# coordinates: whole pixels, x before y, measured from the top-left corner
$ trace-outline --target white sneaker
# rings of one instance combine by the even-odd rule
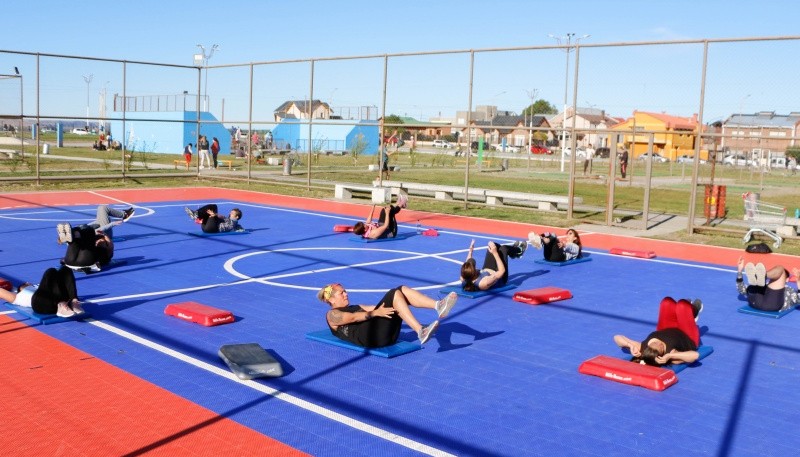
[[[56,315],[59,317],[66,318],[74,316],[75,312],[70,308],[67,302],[59,302],[57,306],[57,311]]]
[[[450,311],[455,304],[457,300],[458,296],[455,292],[450,292],[445,298],[436,302],[435,311],[436,309],[439,319],[446,318]]]
[[[70,307],[74,313],[79,315],[85,313],[85,311],[82,307],[82,303],[76,299],[73,299],[70,303]]]
[[[427,326],[421,328],[418,334],[419,340],[421,344],[425,344],[435,333],[437,329],[439,324],[439,320],[437,320]]]
[[[71,243],[73,241],[72,234],[72,226],[68,223],[57,224],[58,240],[59,244],[67,243]]]
[[[407,208],[408,201],[408,197],[402,194],[398,196],[396,204],[399,207],[404,209]]]
[[[532,245],[537,249],[542,249],[542,242],[541,238],[537,233],[532,231],[533,232],[529,232],[528,237],[528,243]]]
[[[756,286],[760,284],[758,284],[758,279],[755,266],[751,261],[745,265],[744,272],[747,278],[748,285]]]
[[[755,265],[755,273],[758,285],[759,286],[766,286],[766,268],[763,263],[759,263]]]

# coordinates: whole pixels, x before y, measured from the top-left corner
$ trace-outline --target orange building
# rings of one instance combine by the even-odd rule
[[[697,136],[698,120],[696,114],[689,118],[669,115],[662,113],[654,113],[638,111],[634,111],[632,116],[611,128],[612,132],[621,134],[617,149],[627,148],[632,158],[637,158],[648,151],[651,134],[653,139],[653,151],[671,160],[675,160],[682,155],[694,156],[695,143]],[[707,150],[701,150],[701,159],[707,159],[708,154]]]

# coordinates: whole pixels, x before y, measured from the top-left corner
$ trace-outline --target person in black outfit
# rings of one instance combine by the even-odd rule
[[[45,271],[38,286],[27,283],[20,284],[15,292],[0,288],[0,299],[15,305],[32,308],[34,312],[41,314],[55,314],[61,317],[70,317],[84,312],[77,295],[77,290],[74,275],[71,269],[62,265],[58,270],[50,268]]]
[[[325,286],[317,294],[317,299],[331,306],[325,317],[331,333],[340,339],[362,347],[375,348],[396,344],[403,321],[416,332],[421,344],[426,343],[438,328],[439,320],[447,316],[457,299],[457,294],[451,293],[442,300],[437,301],[407,286],[399,286],[388,291],[377,305],[350,305],[348,293],[341,284],[336,283]],[[426,326],[421,325],[411,311],[411,307],[434,309],[438,315],[437,320]]]
[[[768,269],[761,263],[756,265],[749,263],[745,265],[744,258],[740,257],[737,264],[737,273],[736,284],[738,293],[747,298],[750,307],[764,311],[783,311],[800,304],[800,296],[796,290],[788,284],[790,276],[788,270],[782,266],[778,265]],[[793,267],[792,272],[797,282],[800,282],[800,269]],[[744,283],[743,271],[747,274],[748,284]]]
[[[114,253],[114,244],[111,237],[102,231],[97,230],[92,224],[73,227],[67,223],[57,225],[59,237],[59,244],[67,243],[67,251],[61,263],[72,267],[87,268],[91,267],[98,271],[100,266],[109,265]]]
[[[218,215],[218,206],[215,204],[207,204],[196,210],[192,210],[186,206],[185,211],[190,218],[201,224],[202,231],[205,233],[218,233],[236,231],[245,231],[245,229],[238,224],[242,216],[241,210],[237,208],[233,208],[227,217]]]

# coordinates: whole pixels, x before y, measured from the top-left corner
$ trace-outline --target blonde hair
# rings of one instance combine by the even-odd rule
[[[328,303],[333,294],[336,286],[343,287],[338,283],[332,283],[327,285],[318,291],[317,296],[318,300],[324,303]]]

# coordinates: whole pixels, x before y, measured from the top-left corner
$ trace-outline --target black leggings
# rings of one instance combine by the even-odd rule
[[[206,233],[218,233],[219,229],[218,227],[221,221],[217,216],[212,217],[208,214],[208,210],[214,211],[214,214],[218,214],[218,208],[216,204],[209,204],[200,208],[196,211],[197,215],[201,222],[202,231]]]
[[[77,299],[77,290],[74,275],[71,269],[65,266],[61,266],[58,270],[50,268],[45,271],[42,277],[39,285],[32,297],[32,307],[35,312],[42,314],[56,314],[58,302],[68,302],[73,299]]]
[[[543,242],[543,251],[544,259],[549,261],[556,262],[562,262],[567,260],[564,251],[558,245],[558,239],[556,235],[550,234],[544,238],[550,241],[546,243]]]
[[[97,237],[96,238],[95,228],[87,225],[81,225],[72,229],[73,242],[68,244],[66,253],[63,260],[65,264],[80,267],[91,266],[98,262],[99,258],[95,244]]]
[[[495,242],[500,259],[505,269],[505,274],[491,287],[499,287],[507,284],[509,272],[508,261],[508,257],[517,258],[522,255],[522,251],[518,246],[502,245],[496,242]],[[497,272],[499,269],[494,255],[487,250],[482,268],[483,269],[490,269]]]
[[[387,220],[387,215],[385,209],[386,208],[382,208],[379,216],[379,225],[389,224],[388,228],[383,233],[379,238],[392,238],[396,236],[398,229],[397,223],[395,217],[402,209],[398,206],[392,206],[388,215],[388,223]]]
[[[746,288],[746,290],[748,301],[751,307],[764,311],[777,311],[783,308],[785,289],[772,289],[765,286],[755,286],[751,285]]]
[[[363,347],[374,348],[387,346],[395,344],[399,336],[402,323],[402,318],[395,312],[390,318],[374,317],[368,320],[361,322],[347,325],[347,331],[341,325],[334,334],[341,339]],[[376,306],[376,308],[383,307],[393,307],[394,294],[400,289],[395,288],[388,291]]]

